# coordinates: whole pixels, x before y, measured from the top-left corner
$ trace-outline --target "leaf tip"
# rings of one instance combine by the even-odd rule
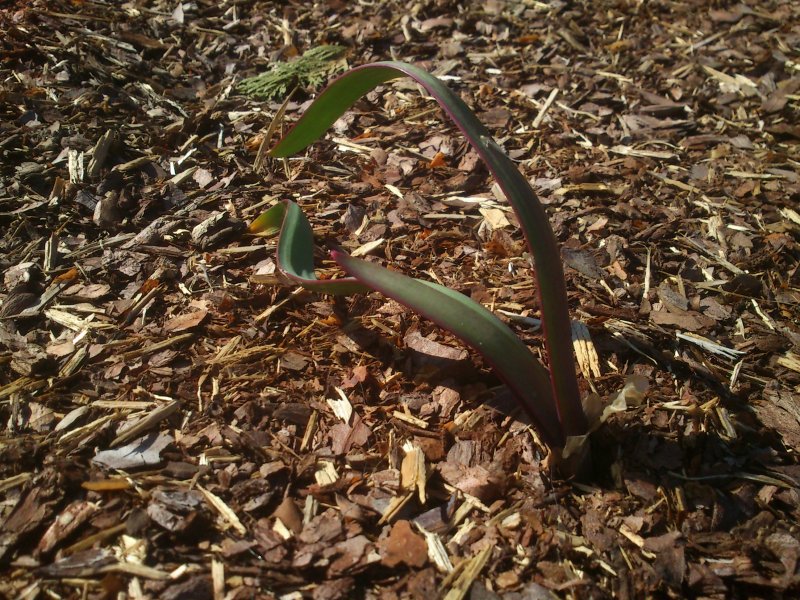
[[[329,251],[329,255],[336,263],[341,265],[341,259],[349,257],[349,255],[343,251],[337,248],[331,248]]]

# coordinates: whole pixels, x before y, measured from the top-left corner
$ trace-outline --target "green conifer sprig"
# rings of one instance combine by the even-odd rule
[[[330,77],[346,68],[345,60],[341,60],[345,54],[346,48],[338,45],[321,45],[308,50],[293,60],[276,64],[268,72],[242,80],[237,87],[240,92],[259,99],[268,100],[285,97],[291,89],[298,85],[304,87],[318,87],[325,83]]]

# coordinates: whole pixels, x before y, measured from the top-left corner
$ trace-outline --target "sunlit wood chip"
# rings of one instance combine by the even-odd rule
[[[319,486],[324,486],[329,485],[334,483],[340,478],[333,463],[329,461],[320,461],[315,474],[315,478]]]
[[[653,158],[665,160],[673,159],[678,157],[677,154],[669,152],[637,149],[629,146],[617,145],[609,149],[613,153],[640,158]]]
[[[357,257],[366,255],[378,248],[385,243],[385,238],[380,238],[373,241],[364,244],[352,252],[351,256]]]
[[[562,196],[572,192],[603,192],[610,193],[614,195],[620,195],[627,189],[627,185],[613,186],[600,182],[590,182],[588,183],[570,184],[558,188],[554,193],[558,196]]]
[[[33,474],[29,472],[25,472],[2,480],[0,480],[0,493],[4,493],[9,490],[19,486],[23,484],[32,478]]]
[[[169,578],[169,574],[165,572],[142,564],[125,562],[120,563],[101,568],[101,572],[111,572],[122,573],[143,578],[157,580],[165,580]]]
[[[615,73],[607,71],[598,70],[596,72],[598,76],[605,77],[615,79],[622,82],[627,83],[634,83],[633,80],[625,76]]]
[[[242,341],[242,337],[240,335],[236,335],[229,340],[224,346],[219,349],[215,357],[210,360],[208,364],[213,364],[221,362],[225,357],[233,353]]]
[[[505,228],[511,225],[503,211],[497,208],[490,208],[482,207],[478,210],[492,230]]]
[[[404,495],[392,498],[382,514],[381,518],[378,522],[379,526],[392,520],[408,502],[413,497],[413,493],[408,492]]]
[[[794,353],[789,350],[785,355],[777,359],[777,364],[784,367],[796,372],[800,372],[800,355]]]
[[[113,356],[109,356],[105,361],[109,363],[128,362],[132,360],[164,350],[172,346],[180,344],[193,338],[194,333],[185,333],[154,343],[148,346],[139,348]]]
[[[474,508],[476,508],[487,514],[491,513],[491,509],[482,502],[476,497],[448,484],[443,485],[447,491],[453,494],[459,494],[459,496],[464,498],[464,503],[457,510],[454,519],[463,511],[465,515]]]
[[[84,153],[71,149],[68,152],[68,170],[71,183],[77,183],[82,181],[84,177]]]
[[[768,173],[757,173],[734,170],[726,171],[725,174],[732,177],[743,179],[761,179],[765,180],[772,179],[782,179],[782,176]]]
[[[177,411],[181,406],[181,401],[174,400],[152,410],[149,414],[122,432],[114,439],[110,445],[113,448],[119,445],[135,438],[150,430],[163,420],[169,417]]]
[[[281,520],[280,518],[276,518],[275,523],[273,526],[273,530],[285,540],[289,539],[294,535],[286,526]]]
[[[196,487],[204,495],[211,506],[221,515],[223,519],[235,529],[239,534],[244,535],[246,534],[246,529],[232,509],[220,498],[200,485]]]
[[[448,556],[447,551],[440,538],[436,533],[429,532],[421,526],[417,525],[420,532],[424,535],[428,551],[428,556],[440,572],[447,573],[453,571],[453,565]]]
[[[178,173],[171,178],[168,182],[174,184],[172,185],[178,186],[191,178],[199,168],[195,165],[183,171]]]
[[[612,576],[617,577],[618,575],[616,571],[607,563],[604,561],[600,559],[595,559],[596,561],[600,566],[602,568],[612,575]]]
[[[640,548],[644,548],[645,541],[642,537],[634,532],[626,525],[622,524],[619,529],[620,533],[628,539],[635,545]]]
[[[94,315],[90,315],[87,319],[83,319],[66,311],[54,308],[44,310],[45,315],[52,321],[74,331],[79,331],[88,327],[104,327],[106,324],[98,323],[92,323]]]
[[[655,171],[649,172],[658,179],[664,182],[665,184],[670,185],[679,189],[686,191],[702,194],[702,190],[690,184],[687,184],[684,182],[670,178]]]
[[[467,427],[474,417],[476,413],[473,410],[467,409],[457,415],[456,416],[453,421],[453,424],[455,428],[459,429]]]
[[[586,545],[587,541],[584,537],[564,531],[556,531],[555,534],[559,539],[564,541],[570,544],[574,548],[582,545]]]
[[[401,190],[395,186],[390,184],[385,184],[386,189],[399,198],[403,200],[404,196]]]
[[[401,488],[407,491],[412,491],[416,488],[421,505],[426,502],[426,484],[427,480],[424,454],[419,446],[410,441],[406,441],[403,446],[405,454],[401,467]]]
[[[215,557],[212,558],[211,567],[212,580],[213,586],[214,600],[222,600],[225,596],[225,580],[224,563]]]
[[[355,143],[347,139],[339,137],[336,137],[331,140],[339,145],[339,149],[346,151],[351,151],[357,153],[366,154],[370,154],[374,148],[361,144]]]
[[[67,377],[78,371],[81,367],[88,354],[88,351],[86,347],[81,347],[75,351],[66,363],[59,370],[59,376],[63,377]]]
[[[318,501],[311,495],[309,494],[306,498],[303,509],[303,518],[302,520],[303,524],[308,524],[314,517],[317,513],[319,505]]]
[[[95,420],[87,424],[65,432],[58,440],[58,445],[64,445],[70,443],[74,440],[81,437],[88,436],[114,419],[114,415],[106,415]]]
[[[579,368],[582,374],[586,379],[597,378],[601,377],[599,358],[592,340],[587,326],[582,322],[572,321],[571,324],[574,352],[575,351]]]
[[[781,208],[779,211],[782,216],[797,225],[800,225],[800,214],[793,209],[789,208]]]
[[[341,388],[336,387],[335,389],[340,397],[340,399],[327,399],[326,401],[332,410],[334,415],[346,423],[349,423],[353,410],[352,405],[344,392]]]
[[[92,151],[92,157],[89,162],[88,169],[89,176],[94,178],[98,176],[112,146],[114,141],[114,130],[108,129],[98,140]]]
[[[519,512],[514,512],[504,518],[501,522],[501,526],[507,529],[514,529],[518,527],[521,523],[521,517]]]
[[[758,94],[757,87],[754,82],[745,76],[740,74],[732,76],[717,70],[707,65],[703,65],[703,69],[711,76],[718,81],[721,91],[726,93],[733,92],[739,93],[749,96]]]
[[[452,537],[451,541],[455,544],[459,545],[466,539],[468,534],[476,527],[475,522],[471,520],[464,523],[456,532]]]
[[[547,112],[554,101],[559,92],[559,88],[554,87],[550,92],[547,98],[534,119],[532,123],[532,128],[536,129],[540,126]]]
[[[146,557],[147,553],[147,544],[146,540],[123,534],[119,539],[119,543],[113,548],[118,559],[124,562],[138,564],[142,564]]]
[[[702,336],[691,332],[684,333],[679,331],[676,335],[677,338],[696,345],[705,350],[719,356],[729,359],[735,359],[746,353],[742,351],[728,348]]]
[[[70,536],[96,514],[99,510],[99,505],[92,502],[79,500],[72,503],[62,510],[60,514],[51,523],[40,540],[36,550],[37,553],[48,553],[66,538]]]
[[[744,362],[745,361],[741,360],[735,364],[732,370],[729,383],[729,389],[733,390],[737,383]]]
[[[448,198],[441,199],[441,202],[449,206],[455,206],[461,208],[467,208],[477,206],[491,208],[503,208],[496,202],[490,198],[475,196],[476,197],[460,196],[456,195]]]
[[[308,449],[316,433],[318,420],[318,413],[315,409],[309,417],[301,443],[300,450],[304,451]]]
[[[189,569],[188,564],[184,563],[173,570],[169,574],[169,578],[174,580],[179,579],[184,576],[184,575]]]
[[[395,410],[393,413],[393,417],[416,426],[422,428],[428,428],[428,423],[423,420],[406,413],[399,411]]]
[[[444,600],[460,600],[465,597],[473,583],[485,566],[489,558],[494,547],[493,545],[486,545],[478,554],[471,558],[461,573],[452,584],[452,586],[444,596]]]
[[[755,298],[751,298],[751,302],[756,312],[769,329],[775,331],[776,329],[774,322],[766,313],[764,313]]]

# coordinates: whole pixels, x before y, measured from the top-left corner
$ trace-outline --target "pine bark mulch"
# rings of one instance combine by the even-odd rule
[[[562,598],[778,598],[800,594],[798,504],[800,429],[800,168],[800,6],[795,2],[612,2],[565,1],[269,2],[36,0],[0,2],[0,492],[0,595],[17,598]],[[444,78],[472,106],[542,197],[563,248],[584,393],[611,399],[633,381],[648,388],[640,404],[615,415],[593,436],[594,474],[581,481],[565,481],[547,468],[545,449],[490,371],[446,333],[377,294],[333,299],[285,287],[275,272],[275,241],[246,234],[246,223],[280,198],[294,198],[310,216],[322,251],[326,239],[473,296],[507,320],[532,348],[541,347],[529,261],[512,214],[476,157],[436,106],[407,81],[393,82],[368,95],[306,152],[285,162],[255,159],[282,98],[265,101],[242,96],[236,83],[323,44],[343,45],[348,65],[393,58],[418,64]],[[300,86],[290,99],[285,119],[293,122],[318,90]],[[320,273],[335,273],[320,250]]]

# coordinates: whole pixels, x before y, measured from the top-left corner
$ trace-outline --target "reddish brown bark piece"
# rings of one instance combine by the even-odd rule
[[[172,318],[164,324],[165,331],[174,332],[184,331],[195,327],[202,323],[208,314],[208,311],[203,310],[199,310],[180,315]]]
[[[381,562],[388,567],[395,567],[401,564],[415,568],[421,568],[427,561],[427,546],[423,537],[414,532],[409,522],[401,519],[394,524],[388,536],[378,543],[381,556]]]
[[[450,484],[464,492],[476,497],[485,502],[489,502],[497,497],[501,492],[501,482],[486,467],[478,465],[468,467],[458,463],[444,462],[439,464],[439,471],[444,479]]]

